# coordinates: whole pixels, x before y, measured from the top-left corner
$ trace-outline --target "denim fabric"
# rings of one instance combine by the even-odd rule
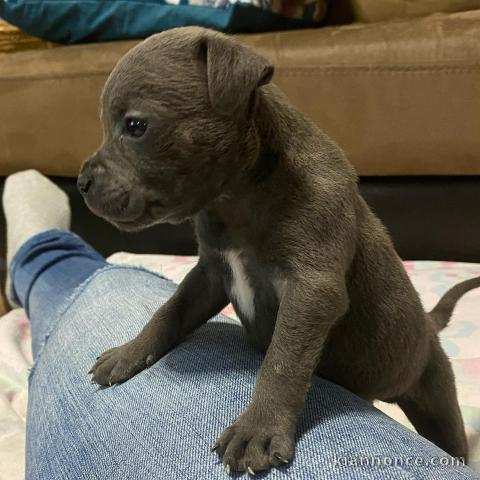
[[[51,232],[32,238],[15,258],[13,280],[18,299],[29,304],[32,328],[36,321],[43,324],[42,329],[33,329],[45,339],[33,339],[40,347],[29,380],[29,406],[27,422],[27,479],[63,480],[100,479],[173,479],[229,479],[215,453],[208,452],[219,433],[233,421],[247,405],[252,395],[255,373],[263,358],[248,344],[241,325],[221,315],[212,319],[154,365],[123,384],[105,388],[90,384],[87,373],[100,352],[133,338],[154,312],[176,290],[173,283],[153,273],[135,267],[105,266],[81,241],[77,253],[72,252],[40,273],[24,269],[24,259],[41,244],[52,246],[62,238],[65,244],[72,245],[80,240],[69,233]],[[450,457],[430,443],[383,414],[368,403],[334,384],[315,378],[299,426],[296,454],[292,464],[257,477],[272,479],[437,479],[447,480],[480,478],[467,467],[454,465]],[[67,297],[63,284],[66,271],[71,271],[71,285],[78,274],[78,287]],[[40,255],[56,257],[56,251],[40,251]],[[86,264],[93,273],[85,280]],[[44,242],[51,235],[57,235],[55,242]],[[58,284],[54,281],[57,267],[59,271]]]
[[[11,262],[10,271],[14,301],[24,307],[31,321],[32,337],[32,351],[35,358],[45,339],[47,333],[52,327],[60,305],[71,295],[76,287],[90,276],[98,269],[107,265],[105,259],[96,251],[75,234],[59,230],[50,230],[37,235],[22,245]]]

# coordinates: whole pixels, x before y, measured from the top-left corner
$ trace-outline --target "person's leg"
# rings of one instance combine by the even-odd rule
[[[3,199],[3,203],[7,226],[7,259],[9,272],[7,290],[7,296],[12,304],[21,306],[25,308],[31,322],[32,336],[32,350],[35,359],[46,337],[56,321],[60,307],[79,285],[97,270],[107,265],[104,258],[77,236],[68,230],[70,223],[70,211],[67,196],[56,185],[36,171],[30,170],[12,175],[6,179]]]
[[[111,266],[95,273],[70,300],[38,359],[31,375],[27,435],[27,479],[164,479],[223,479],[228,477],[216,454],[208,452],[218,435],[246,407],[253,391],[255,375],[263,357],[248,344],[242,325],[220,316],[209,322],[152,366],[125,383],[108,388],[90,384],[86,373],[100,352],[132,339],[161,304],[167,300],[176,288],[172,283],[150,272],[129,267]],[[315,378],[300,423],[295,456],[292,463],[265,475],[269,479],[403,479],[412,478],[473,479],[478,477],[466,467],[458,466],[445,452],[383,414],[368,403],[334,384]]]
[[[14,301],[24,307],[31,322],[33,359],[37,356],[49,333],[58,320],[62,307],[75,290],[79,286],[96,271],[108,265],[103,257],[76,235],[66,230],[48,230],[34,236],[21,246],[18,252],[13,258],[9,268],[12,285],[12,296]]]
[[[27,170],[8,176],[5,182],[2,200],[6,220],[7,240],[7,265],[11,264],[13,258],[21,246],[28,240],[37,234],[53,228],[69,230],[70,226],[71,215],[68,198],[65,193],[45,177],[35,170]],[[10,276],[7,276],[6,295],[13,307],[14,303],[10,283]]]

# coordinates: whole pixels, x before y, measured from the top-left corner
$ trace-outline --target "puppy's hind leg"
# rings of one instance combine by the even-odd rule
[[[454,457],[463,458],[466,463],[468,459],[468,448],[463,421],[458,403],[453,372],[449,361],[438,341],[438,337],[433,337],[432,341],[430,357],[425,369],[418,381],[404,394],[396,400],[399,405],[420,434]]]

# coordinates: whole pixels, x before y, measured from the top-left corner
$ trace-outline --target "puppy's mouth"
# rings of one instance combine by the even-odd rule
[[[186,209],[181,205],[167,205],[151,192],[127,191],[110,195],[105,195],[105,193],[96,189],[83,196],[85,201],[90,210],[96,215],[104,219],[115,226],[120,230],[130,232],[137,232],[159,223],[169,223],[176,224],[184,222],[189,215],[185,215]]]
[[[135,220],[136,221],[128,221],[114,220],[104,216],[103,218],[116,227],[121,231],[132,232],[137,232],[142,230],[148,227],[148,225],[145,225],[144,222]]]
[[[103,215],[105,219],[114,225],[120,230],[128,232],[138,232],[157,224],[164,223],[178,224],[183,222],[187,219],[175,212],[162,211],[161,214],[156,207],[147,207],[145,210],[138,218],[126,220],[117,218],[114,218]]]

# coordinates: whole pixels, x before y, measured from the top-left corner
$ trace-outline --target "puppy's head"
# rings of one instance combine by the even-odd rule
[[[138,230],[159,222],[180,222],[192,216],[221,194],[227,183],[247,167],[248,160],[255,152],[258,142],[252,120],[256,89],[269,82],[274,71],[268,60],[224,35],[200,28],[190,27],[170,30],[151,37],[127,53],[119,62],[108,79],[102,95],[102,121],[104,134],[103,145],[83,164],[77,185],[91,210],[124,230]]]

